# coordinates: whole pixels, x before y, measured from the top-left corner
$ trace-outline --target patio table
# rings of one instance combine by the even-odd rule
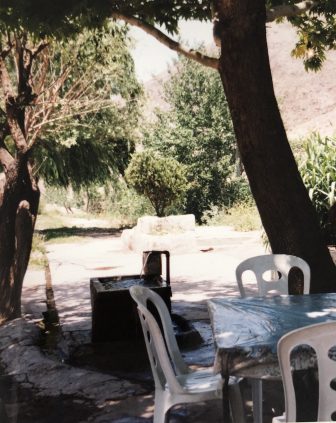
[[[286,295],[267,297],[247,297],[243,298],[229,297],[224,297],[207,300],[216,349],[215,366],[215,371],[253,378],[280,379],[277,355],[277,343],[281,336],[290,331],[305,326],[330,320],[336,320],[336,294]],[[293,366],[297,369],[308,368],[311,363],[305,356],[301,354],[293,359]]]
[[[286,295],[267,297],[247,297],[243,298],[229,297],[224,297],[208,300],[208,306],[215,343],[216,351],[214,370],[221,373],[226,381],[229,375],[233,375],[255,379],[281,380],[281,376],[277,356],[277,342],[287,332],[309,325],[336,319],[336,294],[311,294],[309,295]],[[315,367],[315,358],[307,348],[301,346],[292,357],[292,365],[295,370],[301,370]]]

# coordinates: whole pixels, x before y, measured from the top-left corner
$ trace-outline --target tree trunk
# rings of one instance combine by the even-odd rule
[[[336,270],[322,236],[316,213],[301,178],[287,138],[274,93],[268,54],[266,35],[266,21],[265,0],[217,0],[216,5],[217,18],[215,32],[220,35],[221,43],[220,73],[231,113],[241,158],[266,232],[273,252],[290,254],[302,257],[309,263],[311,270],[311,293],[336,291]]]
[[[0,322],[16,318],[21,316],[21,294],[23,281],[27,268],[31,251],[32,244],[32,240],[39,202],[39,191],[35,180],[32,175],[26,158],[22,160],[14,160],[10,168],[6,170],[6,182],[4,187],[4,191],[0,200],[0,290],[1,294],[0,299]]]

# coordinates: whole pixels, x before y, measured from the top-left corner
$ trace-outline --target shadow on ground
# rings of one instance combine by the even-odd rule
[[[0,423],[65,423],[84,422],[99,410],[89,401],[83,401],[76,399],[71,396],[64,395],[57,397],[39,397],[34,390],[28,388],[23,388],[21,384],[15,383],[10,376],[4,375],[3,369],[0,367]]]
[[[129,229],[129,227],[127,226],[119,228],[106,228],[96,227],[82,228],[74,226],[72,227],[65,227],[55,228],[49,229],[35,230],[36,233],[44,236],[46,241],[61,237],[64,238],[75,236],[84,237],[104,237],[120,235],[124,229]]]
[[[106,373],[138,383],[148,392],[150,408],[153,406],[153,393],[154,387],[147,355],[143,341],[140,339],[136,341],[118,341],[106,343],[94,344],[87,342],[80,345],[75,342],[78,346],[71,351],[70,365],[81,367]],[[182,347],[181,351],[185,360],[192,368],[207,367],[212,366],[215,351],[209,318],[204,301],[190,303],[186,301],[173,301],[173,311],[187,317],[192,324],[202,337],[202,341],[197,345],[189,347]],[[180,423],[190,421],[194,423],[204,423],[208,421],[213,423],[222,422],[221,400],[202,404],[178,407],[171,412],[169,423]],[[273,416],[282,415],[284,407],[282,387],[281,382],[264,381],[264,423],[271,423]],[[106,416],[113,416],[112,420],[101,420],[108,422],[128,423],[151,422],[152,407],[148,411],[148,402],[136,402],[138,416],[143,416],[142,418],[129,416],[126,404],[131,404],[131,398],[114,405],[114,410],[106,410]],[[241,387],[246,408],[247,423],[253,423],[251,389],[248,380],[242,380]],[[86,340],[90,336],[88,332]]]

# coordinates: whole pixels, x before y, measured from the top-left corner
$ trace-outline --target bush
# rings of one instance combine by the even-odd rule
[[[136,224],[138,218],[145,215],[154,215],[154,210],[148,199],[143,196],[138,194],[134,189],[128,187],[123,179],[122,179],[115,184],[110,189],[108,196],[107,213],[113,217],[120,225],[125,226]]]
[[[247,204],[245,205],[251,206],[255,204],[250,188],[248,181],[246,177],[240,176],[242,177],[235,177],[230,179],[227,185],[227,190],[226,197],[224,205],[227,209],[237,204],[242,205]]]
[[[136,193],[134,189],[127,187],[125,180],[121,178],[103,186],[93,184],[89,187],[83,188],[78,192],[77,191],[69,192],[66,188],[45,187],[45,193],[42,198],[43,204],[41,211],[42,216],[39,217],[37,224],[40,229],[45,229],[51,227],[61,227],[67,224],[57,206],[60,206],[69,212],[70,217],[75,216],[88,217],[92,214],[108,219],[112,225],[116,227],[134,225],[139,217],[146,215],[154,215],[154,210],[148,199],[143,196]],[[55,209],[46,207],[50,204],[56,205]]]
[[[262,226],[261,222],[256,206],[251,204],[242,203],[238,203],[230,208],[220,208],[215,206],[204,214],[202,220],[205,224],[209,225],[220,226],[232,226],[235,230],[245,232],[255,230],[260,230]]]
[[[336,224],[333,220],[331,210],[332,206],[334,206],[336,202],[336,139],[332,137],[328,137],[322,138],[319,134],[315,133],[306,140],[304,144],[305,157],[299,167],[304,183],[308,190],[309,195],[317,211],[321,226],[324,232],[327,243],[335,243],[336,239]]]
[[[157,153],[149,150],[134,155],[126,171],[125,176],[126,180],[131,187],[135,189],[137,193],[146,196],[155,209],[157,216],[166,216],[167,208],[174,203],[181,201],[188,187],[187,180],[185,176],[185,167],[173,158],[164,158]]]

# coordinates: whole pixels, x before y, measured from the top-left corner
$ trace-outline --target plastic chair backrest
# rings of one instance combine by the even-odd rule
[[[334,361],[330,357],[330,349],[336,346],[336,322],[328,322],[324,323],[316,324],[292,331],[282,337],[278,342],[278,355],[285,393],[286,419],[287,422],[296,422],[296,408],[295,393],[291,371],[290,358],[292,350],[297,346],[302,345],[308,345],[312,347],[316,354],[318,366],[319,386],[319,394],[318,421],[332,421],[336,420],[336,356],[334,352]],[[333,389],[330,385],[333,384]]]
[[[241,297],[246,297],[245,290],[243,285],[242,276],[245,271],[251,270],[255,274],[258,286],[258,295],[263,296],[272,291],[276,291],[275,294],[288,294],[288,277],[290,270],[294,267],[298,268],[302,271],[304,279],[304,285],[303,294],[309,294],[310,286],[310,269],[308,264],[301,258],[295,256],[283,254],[269,254],[252,257],[241,262],[236,269],[236,278]],[[264,278],[264,274],[268,271],[276,271],[280,274],[278,279],[273,281],[269,281]]]
[[[166,382],[171,391],[177,393],[183,393],[183,389],[175,376],[189,373],[189,368],[185,363],[179,350],[174,333],[171,318],[165,303],[160,296],[151,290],[140,286],[132,286],[130,289],[130,294],[137,304],[140,320],[144,334],[145,341],[153,375],[156,386],[164,389]],[[164,335],[164,340],[159,326],[154,316],[148,309],[148,303],[153,304],[157,310],[160,317]]]

